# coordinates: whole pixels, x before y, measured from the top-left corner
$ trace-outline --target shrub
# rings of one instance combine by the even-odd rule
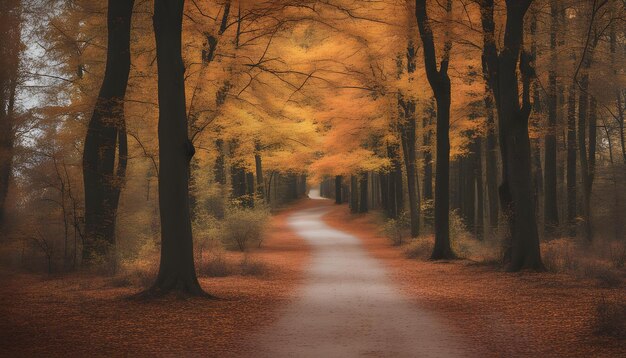
[[[496,255],[494,252],[493,243],[489,243],[479,240],[469,231],[462,218],[459,214],[457,209],[450,211],[449,231],[451,247],[454,253],[459,257],[463,258],[478,257],[483,259],[486,258],[491,262]]]
[[[623,280],[617,272],[607,265],[597,261],[598,260],[586,260],[581,266],[578,272],[579,277],[588,278],[596,280],[601,286],[606,287],[616,287],[620,285]]]
[[[609,336],[622,339],[626,338],[626,303],[620,302],[609,302],[603,295],[596,305],[596,312],[594,326],[594,332],[598,335]]]
[[[193,221],[194,245],[194,249],[197,259],[200,259],[204,251],[212,252],[223,249],[220,241],[221,231],[221,223],[215,217],[204,212],[197,212]]]
[[[269,270],[267,266],[264,262],[256,260],[250,259],[248,255],[245,255],[243,259],[240,264],[240,268],[242,276],[263,276],[267,274]]]
[[[408,231],[410,227],[410,222],[404,212],[396,219],[390,219],[385,222],[383,229],[385,234],[391,241],[393,246],[400,246],[404,244],[406,238],[409,236]]]
[[[226,277],[231,275],[235,273],[235,268],[233,264],[227,261],[223,254],[217,252],[209,255],[205,258],[204,256],[199,262],[198,272],[201,276],[212,277]]]
[[[247,251],[251,246],[261,247],[263,236],[263,232],[269,219],[270,214],[268,209],[263,207],[250,209],[246,208],[239,208],[235,207],[228,210],[225,218],[222,223],[222,240],[227,248],[242,251]]]
[[[119,262],[117,274],[110,280],[110,285],[117,287],[125,287],[134,286],[146,288],[153,284],[157,274],[158,268],[158,261],[155,256],[151,256],[140,259],[132,260],[123,260]]]
[[[428,259],[432,253],[434,246],[434,237],[430,236],[416,239],[407,244],[404,248],[404,253],[406,258],[413,259]]]
[[[612,266],[617,269],[621,269],[625,267],[626,263],[626,243],[622,242],[615,241],[608,244],[609,256]]]
[[[573,241],[569,239],[557,239],[541,244],[542,258],[544,265],[548,271],[554,272],[573,271],[578,269],[580,265],[579,255],[577,255],[575,245]]]
[[[421,206],[421,211],[423,219],[423,224],[422,233],[431,232],[434,226],[434,199],[429,199],[427,200],[423,200]]]

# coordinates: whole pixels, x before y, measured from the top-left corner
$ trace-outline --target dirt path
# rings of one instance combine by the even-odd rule
[[[393,357],[454,357],[463,356],[458,339],[452,336],[435,316],[408,301],[390,279],[387,270],[380,261],[369,255],[357,237],[330,227],[322,221],[322,216],[331,209],[327,201],[321,201],[318,206],[293,213],[287,220],[290,228],[306,241],[311,248],[311,261],[305,272],[305,280],[293,303],[285,308],[280,319],[261,333],[254,342],[256,355],[263,357],[354,357],[358,356]],[[316,198],[315,192],[310,194],[311,198]]]

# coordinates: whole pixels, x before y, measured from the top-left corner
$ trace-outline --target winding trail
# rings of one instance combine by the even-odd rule
[[[322,217],[331,209],[327,204],[299,211],[288,217],[289,226],[310,245],[312,253],[310,264],[307,268],[305,280],[294,301],[279,313],[280,317],[275,324],[265,329],[255,340],[255,356],[264,357],[458,357],[464,356],[458,341],[447,332],[443,323],[431,314],[408,301],[388,277],[386,268],[379,261],[368,254],[357,237],[330,227],[323,222]],[[312,191],[309,196],[313,199],[321,199],[317,192]]]

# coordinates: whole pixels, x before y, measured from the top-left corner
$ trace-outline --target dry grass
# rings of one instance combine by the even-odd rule
[[[418,259],[427,260],[430,256],[433,250],[434,246],[434,236],[429,236],[427,237],[421,237],[413,240],[407,244],[403,246],[403,251],[406,258],[411,259]]]
[[[565,273],[576,276],[580,279],[590,279],[595,281],[595,283],[603,287],[618,287],[623,282],[625,275],[623,268],[624,252],[625,246],[623,242],[595,242],[593,247],[586,243],[581,243],[571,239],[559,239],[546,242],[541,244],[543,263],[549,271],[557,273]]]

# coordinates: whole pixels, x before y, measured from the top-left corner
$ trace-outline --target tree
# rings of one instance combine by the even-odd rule
[[[342,189],[343,181],[343,177],[344,176],[339,175],[335,176],[335,203],[338,204],[342,204],[343,202]]]
[[[405,165],[409,203],[411,237],[418,237],[420,230],[420,221],[421,205],[418,190],[419,181],[416,165],[416,101],[399,91],[398,96],[399,114],[398,125],[402,147],[402,151]],[[409,76],[415,72],[416,66],[416,50],[411,40],[407,47],[406,57],[407,63],[406,68]],[[402,62],[397,62],[401,66]]]
[[[21,2],[17,0],[10,0],[0,3],[0,229],[3,223],[5,202],[8,192],[12,169],[14,153],[16,118],[15,103],[17,86],[19,79],[20,55],[22,44],[20,39],[21,19]]]
[[[107,61],[104,77],[92,116],[89,122],[83,152],[83,173],[85,192],[85,240],[83,248],[83,261],[90,262],[106,256],[116,243],[115,234],[115,225],[121,186],[125,177],[128,153],[124,112],[124,102],[131,62],[130,45],[131,20],[134,0],[111,1],[109,3],[107,16],[108,34]]]
[[[441,62],[438,70],[434,38],[430,21],[428,16],[426,0],[416,0],[416,16],[424,51],[424,60],[427,77],[434,94],[437,104],[437,125],[436,134],[437,140],[436,151],[435,206],[435,245],[431,256],[432,260],[449,259],[456,257],[450,246],[449,229],[449,164],[450,150],[449,131],[450,121],[451,87],[448,71],[451,43],[447,40]],[[448,0],[445,8],[449,14],[452,9],[452,1]]]
[[[503,177],[499,190],[501,205],[509,222],[510,236],[510,244],[505,255],[508,271],[518,271],[523,269],[540,270],[544,269],[541,259],[531,176],[531,154],[528,124],[531,109],[530,98],[530,79],[533,75],[529,55],[521,49],[524,29],[524,17],[533,0],[506,0],[506,21],[503,47],[498,51],[495,33],[494,0],[480,0],[481,18],[488,78],[493,92],[498,116],[500,145],[503,168]],[[517,71],[518,63],[522,79],[523,91],[521,105],[519,99],[519,87]]]
[[[158,275],[148,294],[159,295],[174,291],[196,296],[208,296],[202,289],[197,279],[194,263],[189,198],[190,161],[195,153],[195,149],[188,136],[184,76],[184,68],[181,53],[181,41],[184,0],[156,0],[154,4],[154,14],[153,21],[157,50],[159,118],[158,134],[159,140],[159,203],[161,223],[161,256]]]
[[[550,0],[550,15],[551,19],[550,30],[550,64],[548,84],[548,119],[547,128],[548,132],[545,137],[544,202],[544,221],[545,229],[548,234],[553,234],[559,223],[557,200],[557,140],[556,136],[557,114],[557,64],[557,39],[559,27],[559,18],[560,14],[556,0]]]

